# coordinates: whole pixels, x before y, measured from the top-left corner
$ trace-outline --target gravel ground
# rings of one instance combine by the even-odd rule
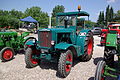
[[[24,56],[23,54],[19,54],[14,57],[16,58],[11,61],[7,62],[4,62],[6,63],[0,61],[0,80],[94,80],[94,76],[96,68],[96,65],[98,61],[102,59],[103,53],[104,48],[100,46],[99,45],[100,37],[96,36],[94,36],[94,49],[93,56],[91,60],[87,62],[81,62],[77,60],[75,61],[75,65],[73,66],[71,71],[69,75],[68,74],[67,78],[60,78],[57,73],[57,64],[51,63],[43,63],[39,66],[30,69],[26,68],[25,59],[24,61]],[[32,36],[34,36],[33,34]],[[35,36],[37,36],[36,34]]]

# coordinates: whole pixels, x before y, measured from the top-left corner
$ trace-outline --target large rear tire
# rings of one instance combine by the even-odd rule
[[[38,59],[33,59],[32,56],[35,55],[36,55],[35,50],[31,48],[27,48],[25,55],[25,59],[26,67],[28,68],[32,68],[38,65]]]
[[[13,49],[9,47],[7,47],[3,48],[0,52],[0,59],[4,62],[12,60],[15,54],[14,50]]]
[[[62,53],[61,54],[59,60],[58,67],[58,71],[61,77],[65,77],[64,78],[68,76],[71,70],[73,62],[73,55],[71,51],[72,50],[68,50],[66,52]]]
[[[86,36],[84,48],[84,53],[81,57],[81,60],[84,61],[88,61],[92,58],[93,52],[93,45],[94,47],[93,43],[94,45],[93,33],[91,31],[89,32],[88,33]]]
[[[95,76],[94,80],[105,80],[104,72],[105,70],[104,69],[106,65],[105,61],[99,61],[97,65]]]

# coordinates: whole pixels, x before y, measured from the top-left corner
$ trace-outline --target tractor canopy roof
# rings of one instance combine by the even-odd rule
[[[76,16],[74,15],[83,16],[89,16],[89,14],[88,13],[84,11],[79,11],[81,12],[77,11],[75,12],[67,12],[63,13],[65,12],[61,13],[57,13],[57,16]]]

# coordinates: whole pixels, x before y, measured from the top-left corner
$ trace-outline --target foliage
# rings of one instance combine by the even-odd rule
[[[65,10],[64,6],[62,5],[58,5],[54,7],[52,11],[52,26],[56,26],[56,14],[60,12],[64,12]]]
[[[85,26],[90,29],[96,24],[96,23],[89,20],[90,21],[85,21]]]
[[[52,17],[56,17],[56,13],[63,12],[64,12],[65,9],[63,5],[57,5],[57,7],[56,5],[54,9],[53,7]]]
[[[117,13],[114,14],[114,16],[113,20],[117,22],[120,22],[120,10],[118,10]]]
[[[24,13],[23,18],[28,17],[26,16],[31,16],[32,17],[38,21],[41,27],[47,27],[48,25],[48,14],[44,12],[42,12],[40,7],[34,6],[30,8],[27,8]]]
[[[11,28],[18,28],[19,26],[19,19],[22,15],[23,13],[20,11],[18,11],[14,9],[10,10],[12,11],[8,11],[4,10],[5,11],[1,10],[0,11],[0,26],[1,28],[11,26]]]
[[[111,9],[109,5],[108,5],[106,9],[106,12],[105,23],[107,26],[108,22],[112,22],[113,21],[114,13],[112,6]]]
[[[105,22],[104,15],[104,11],[100,11],[100,13],[99,17],[97,21],[97,26],[104,27],[105,23],[104,20]]]
[[[112,22],[114,19],[113,20],[114,15],[114,11],[113,8],[108,5],[106,8],[106,11],[104,15],[104,11],[100,11],[100,13],[97,21],[97,25],[101,26],[102,27],[107,26],[108,22]]]

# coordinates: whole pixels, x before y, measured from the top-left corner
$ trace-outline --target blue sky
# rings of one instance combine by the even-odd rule
[[[95,21],[95,23],[98,17],[99,12],[104,10],[105,12],[106,7],[108,4],[113,7],[115,12],[118,10],[120,10],[120,0],[0,0],[0,9],[4,10],[8,10],[15,9],[20,11],[24,11],[23,12],[27,9],[25,8],[29,8],[33,6],[37,6],[41,7],[42,11],[50,13],[55,6],[58,5],[63,5],[65,7],[65,11],[75,11],[77,10],[77,6],[80,5],[81,5],[82,9],[82,10],[87,11],[90,15],[90,19],[91,21]]]

